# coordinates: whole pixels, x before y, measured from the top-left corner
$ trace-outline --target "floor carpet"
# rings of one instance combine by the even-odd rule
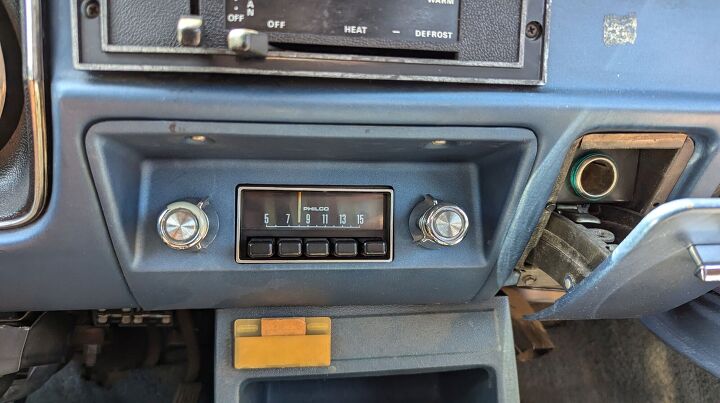
[[[714,377],[668,347],[636,320],[593,321],[563,322],[547,329],[557,348],[546,355],[525,363],[518,363],[520,394],[523,403],[554,402],[612,403],[617,402],[720,402],[720,379]],[[182,368],[166,367],[136,370],[110,388],[104,388],[83,380],[79,375],[79,364],[72,362],[58,373],[38,391],[27,399],[27,403],[76,402],[170,402],[183,373]]]
[[[553,327],[548,327],[549,334],[556,347],[553,351],[532,361],[518,364],[521,399],[522,403],[547,402],[600,402],[604,403],[617,402],[720,402],[720,380],[693,363],[667,346],[642,325],[639,320],[599,320],[587,321],[562,322]]]

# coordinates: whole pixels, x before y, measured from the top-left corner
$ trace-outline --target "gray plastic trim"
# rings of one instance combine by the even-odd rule
[[[30,327],[19,327],[4,325],[0,325],[0,377],[9,374],[19,371],[22,359],[22,355],[29,332]]]

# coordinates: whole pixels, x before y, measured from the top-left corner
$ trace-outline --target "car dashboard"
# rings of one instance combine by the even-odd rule
[[[355,401],[519,401],[515,359],[516,301],[533,304],[526,321],[639,318],[661,339],[716,376],[720,374],[720,354],[706,349],[719,326],[716,290],[720,284],[720,86],[713,17],[720,11],[713,2],[496,0],[409,0],[356,2],[345,0],[157,0],[3,0],[0,4],[0,79],[0,336],[24,331],[0,358],[0,376],[28,369],[29,334],[52,317],[57,334],[68,334],[80,311],[90,328],[135,325],[186,326],[186,311],[212,312],[212,397],[218,401],[335,401],[349,388]],[[269,352],[295,350],[295,356]]]

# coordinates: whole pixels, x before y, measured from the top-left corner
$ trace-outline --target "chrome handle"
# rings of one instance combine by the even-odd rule
[[[696,274],[702,281],[709,282],[720,281],[720,245],[716,244],[712,245],[692,245],[689,249],[690,254],[697,266]]]
[[[39,216],[45,205],[45,199],[47,191],[47,159],[44,67],[43,59],[42,24],[42,11],[41,0],[24,0],[22,9],[23,17],[22,31],[24,64],[23,74],[28,95],[31,123],[33,134],[33,154],[34,158],[33,173],[32,204],[25,214],[10,220],[0,222],[0,229],[19,227],[29,223]]]

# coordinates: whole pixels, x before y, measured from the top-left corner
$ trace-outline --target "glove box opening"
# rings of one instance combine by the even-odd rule
[[[278,402],[289,403],[311,401],[317,403],[342,401],[347,403],[360,402],[389,402],[393,403],[414,402],[448,402],[465,403],[498,401],[497,383],[492,369],[479,367],[467,369],[436,372],[343,377],[327,377],[292,379],[252,380],[241,387],[240,401],[252,403],[274,403]]]

